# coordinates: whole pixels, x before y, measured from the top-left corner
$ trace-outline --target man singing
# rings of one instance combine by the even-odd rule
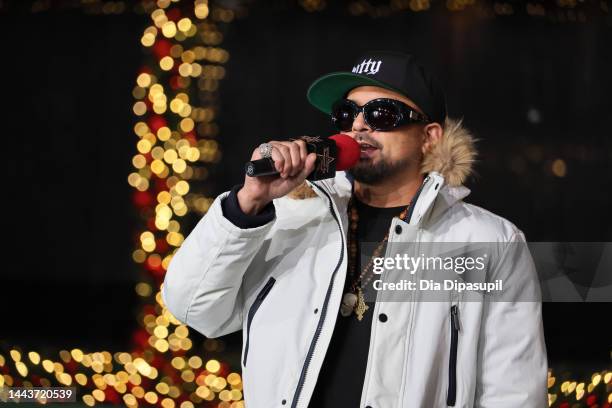
[[[462,185],[468,176],[475,156],[472,137],[462,124],[447,117],[444,93],[435,80],[411,55],[392,52],[370,52],[358,59],[349,72],[330,73],[316,80],[308,91],[308,101],[330,116],[337,129],[360,144],[360,161],[347,172],[338,172],[334,178],[316,181],[305,180],[315,167],[316,153],[308,153],[305,141],[270,141],[254,149],[251,159],[271,157],[280,176],[245,177],[244,183],[219,196],[178,250],[170,263],[162,290],[163,300],[175,317],[210,338],[243,329],[242,366],[245,404],[248,408],[295,407],[423,408],[450,407],[538,408],[547,406],[547,366],[537,279],[530,256],[508,249],[488,259],[487,279],[509,277],[522,295],[534,294],[530,302],[509,294],[501,301],[488,301],[484,295],[468,302],[464,294],[450,291],[446,300],[385,302],[364,297],[365,288],[373,282],[372,256],[393,257],[407,247],[432,242],[458,243],[481,242],[509,244],[524,243],[523,233],[509,221],[463,201],[470,191]],[[374,250],[364,257],[359,243],[374,243]]]

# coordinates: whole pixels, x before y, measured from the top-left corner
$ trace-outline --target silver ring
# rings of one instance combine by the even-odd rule
[[[264,158],[270,158],[272,155],[272,145],[269,143],[262,143],[259,147],[259,152],[263,159]]]

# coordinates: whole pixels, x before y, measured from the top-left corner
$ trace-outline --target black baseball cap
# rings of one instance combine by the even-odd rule
[[[366,53],[357,59],[350,72],[346,71],[327,74],[317,79],[312,83],[307,92],[307,98],[312,105],[325,113],[330,114],[333,104],[338,100],[345,97],[351,89],[361,86],[376,86],[392,90],[404,95],[416,103],[419,108],[433,121],[443,124],[447,114],[445,96],[443,90],[437,81],[412,55],[399,52],[387,51],[372,51]]]

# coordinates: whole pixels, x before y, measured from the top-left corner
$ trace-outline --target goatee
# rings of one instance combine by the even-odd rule
[[[359,161],[358,164],[346,171],[357,181],[369,185],[374,185],[379,183],[385,179],[391,177],[404,170],[414,161],[409,158],[405,158],[398,161],[392,162],[381,160],[377,163],[372,163],[371,160]]]

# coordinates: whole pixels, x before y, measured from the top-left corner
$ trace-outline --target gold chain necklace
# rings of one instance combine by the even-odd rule
[[[382,240],[374,251],[367,264],[358,276],[356,276],[358,243],[357,236],[357,232],[359,217],[354,201],[352,196],[348,205],[349,228],[348,251],[348,265],[349,279],[353,279],[348,291],[343,296],[340,310],[341,316],[348,317],[354,312],[359,321],[363,320],[363,315],[370,308],[365,302],[363,293],[363,289],[372,278],[373,274],[368,274],[375,258],[379,257],[388,239],[388,230]],[[398,215],[401,220],[405,220],[409,209],[412,202]]]

